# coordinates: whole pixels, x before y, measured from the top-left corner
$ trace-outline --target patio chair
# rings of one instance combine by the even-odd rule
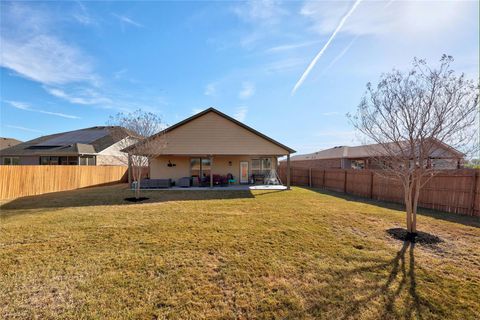
[[[217,174],[214,174],[213,177],[213,184],[216,185],[220,185],[221,183],[221,176]]]
[[[230,184],[234,184],[236,183],[236,179],[234,177],[231,173],[228,173],[227,176],[229,186]]]
[[[210,186],[210,181],[209,177],[205,176],[203,177],[198,177],[198,181],[200,186],[202,187],[206,187]]]

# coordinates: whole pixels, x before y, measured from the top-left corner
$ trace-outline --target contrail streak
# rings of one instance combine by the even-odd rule
[[[323,47],[314,58],[308,66],[300,78],[295,85],[291,93],[293,96],[297,90],[303,83],[308,75],[319,59],[323,54],[335,37],[340,30],[343,26],[346,21],[355,10],[362,0],[356,0],[356,1],[347,13],[341,20],[339,24],[324,46]]]
[[[350,43],[336,56],[324,70],[322,73],[322,75],[324,74],[331,68],[347,53],[350,48],[358,38],[360,36],[356,36],[356,37],[352,39]]]

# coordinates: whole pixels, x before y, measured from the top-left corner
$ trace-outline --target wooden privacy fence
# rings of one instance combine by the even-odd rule
[[[74,165],[70,166],[62,165],[0,165],[0,199],[9,199],[23,196],[36,195],[45,193],[69,190],[98,185],[119,182],[126,182],[127,178],[127,167],[123,166],[82,166]]]
[[[404,203],[403,188],[399,182],[376,174],[374,170],[332,169],[311,169],[290,167],[291,185],[314,187],[351,194],[376,200],[389,201],[400,203]],[[436,173],[421,190],[419,202],[420,207],[461,214],[480,216],[480,170],[463,169],[465,170],[446,170]],[[286,167],[279,167],[278,172],[282,181],[286,181]]]

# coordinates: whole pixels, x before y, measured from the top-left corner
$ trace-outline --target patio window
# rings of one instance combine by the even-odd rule
[[[63,156],[59,157],[53,156],[41,156],[40,159],[40,165],[78,165],[78,157],[76,156]]]
[[[272,163],[272,159],[270,158],[262,158],[260,159],[252,159],[251,164],[251,170],[252,174],[266,174],[272,169],[273,169]]]
[[[80,165],[95,165],[96,163],[96,161],[95,156],[81,156],[80,159]]]
[[[363,160],[352,160],[351,163],[351,168],[354,169],[365,169],[365,161]]]
[[[191,162],[190,166],[191,170],[191,176],[194,177],[202,177],[209,176],[210,174],[211,167],[211,163],[209,158],[191,158],[190,162]]]
[[[3,164],[6,165],[19,165],[19,157],[5,157],[3,160]]]

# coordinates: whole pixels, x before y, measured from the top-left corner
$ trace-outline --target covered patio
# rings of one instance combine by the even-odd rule
[[[271,189],[275,187],[281,189],[290,189],[290,177],[288,173],[285,181],[280,181],[277,172],[279,158],[286,156],[288,168],[290,164],[290,155],[294,150],[265,135],[229,116],[213,108],[209,108],[168,128],[129,148],[135,150],[143,146],[149,148],[148,153],[156,155],[149,162],[149,174],[150,180],[168,180],[162,187],[203,188],[207,187],[219,189],[231,188],[238,188],[242,190],[253,188]]]
[[[290,186],[290,177],[287,176],[286,181],[281,181],[277,174],[278,162],[278,155],[196,155],[161,155],[150,162],[150,179],[171,179],[171,186],[188,187],[223,187],[221,188],[236,186],[283,185]]]

